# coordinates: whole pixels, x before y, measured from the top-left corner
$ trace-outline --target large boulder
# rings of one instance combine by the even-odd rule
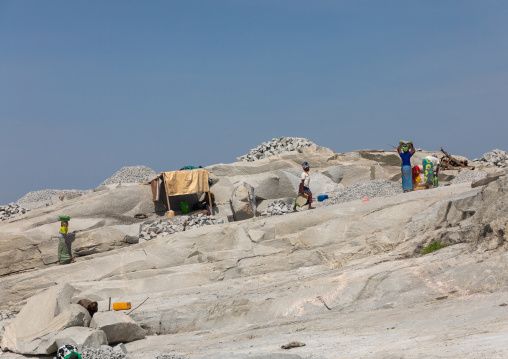
[[[141,225],[137,223],[136,224],[126,225],[119,225],[111,226],[114,228],[119,230],[123,232],[125,236],[124,238],[124,242],[131,244],[135,244],[139,242],[139,238],[140,230]]]
[[[42,257],[41,253],[38,249],[36,243],[32,240],[24,235],[8,233],[0,233],[0,276],[4,276],[13,273],[29,270],[42,263]]]
[[[322,174],[326,176],[336,183],[340,183],[344,175],[344,171],[342,166],[330,166],[323,171]]]
[[[156,219],[150,186],[134,186],[88,193],[68,201],[61,201],[48,207],[36,209],[23,215],[23,220],[16,220],[0,221],[0,276],[42,268],[57,261],[58,235],[60,224],[56,219],[62,214],[70,215],[71,219],[69,231],[72,243],[73,255],[82,256],[118,249],[136,242],[136,237],[132,234],[136,228],[126,228],[142,222],[133,216],[139,213],[148,213],[151,219]],[[116,225],[125,227],[111,227]]]
[[[123,230],[108,226],[78,233],[77,232],[76,237],[71,245],[72,249],[73,255],[77,257],[106,252],[112,250],[121,248],[130,245],[126,241],[126,235]],[[139,228],[139,224],[135,226]]]
[[[145,337],[145,331],[131,318],[127,315],[117,312],[109,311],[107,312],[99,312],[94,315],[90,325],[92,328],[102,330],[106,335],[109,344],[124,343],[142,339]]]
[[[90,316],[86,309],[79,305],[70,303],[75,290],[73,287],[67,284],[54,286],[47,290],[30,298],[12,323],[6,328],[0,345],[3,350],[9,350],[16,353],[32,355],[50,354],[56,351],[58,347],[55,340],[57,334],[65,328],[76,326],[88,326],[90,322]]]
[[[231,205],[235,221],[256,217],[256,213],[257,209],[255,197],[254,192],[254,188],[245,182],[241,182],[234,187],[231,199]]]
[[[503,173],[489,173],[486,177],[472,182],[471,187],[474,188],[486,185],[492,182],[496,181],[501,177],[506,175]]]
[[[65,329],[58,334],[55,338],[56,343],[57,347],[67,344],[73,345],[77,347],[79,352],[86,348],[99,348],[103,345],[108,345],[106,334],[101,330],[85,327],[71,327]]]

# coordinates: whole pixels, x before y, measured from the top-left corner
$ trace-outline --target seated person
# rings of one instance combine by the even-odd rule
[[[209,198],[208,193],[204,193],[204,198],[198,202],[193,206],[193,210],[198,210],[199,212],[193,214],[199,214],[201,213],[209,215],[211,214],[211,207],[215,206],[215,197],[213,193],[214,192],[210,192],[211,201],[211,205],[209,202]]]
[[[82,306],[86,309],[87,309],[91,317],[98,311],[98,304],[97,302],[93,302],[87,299],[81,299],[76,303]]]

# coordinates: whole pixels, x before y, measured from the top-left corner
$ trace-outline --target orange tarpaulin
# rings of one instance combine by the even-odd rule
[[[165,196],[173,196],[182,195],[205,192],[210,192],[209,182],[208,184],[209,176],[208,171],[200,169],[194,170],[163,172],[150,182],[153,196],[153,202],[161,200],[161,191],[165,191]]]
[[[168,196],[172,196],[190,194],[210,191],[208,180],[209,179],[209,175],[208,171],[200,169],[195,170],[177,171],[165,172],[162,174],[164,178],[166,192]]]

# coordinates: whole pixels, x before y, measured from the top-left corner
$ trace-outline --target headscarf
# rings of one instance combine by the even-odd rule
[[[305,170],[305,171],[309,169],[309,165],[308,162],[304,162],[302,165],[303,170]]]

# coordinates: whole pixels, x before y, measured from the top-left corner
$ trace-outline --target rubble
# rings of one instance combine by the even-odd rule
[[[67,190],[45,189],[46,190],[33,191],[29,192],[24,196],[17,201],[16,204],[21,205],[29,209],[34,209],[47,206],[52,205],[54,200],[57,202],[61,201],[62,199],[54,197],[65,195],[69,197],[86,194],[92,191],[90,190],[74,190],[76,189]]]
[[[165,219],[160,219],[150,223],[143,224],[140,231],[139,239],[148,240],[164,237],[168,235],[209,225],[221,224],[225,222],[224,219],[206,215],[204,214],[198,214],[196,215],[187,215]]]
[[[472,170],[465,169],[460,172],[457,175],[451,182],[453,183],[451,184],[458,184],[468,182],[477,181],[483,179],[487,177],[487,172],[484,171]]]
[[[345,188],[339,191],[337,195],[322,202],[317,206],[326,206],[346,202],[363,199],[367,197],[371,198],[376,197],[392,196],[403,193],[400,183],[387,180],[378,179],[378,180],[365,181]]]
[[[125,353],[119,351],[115,351],[113,347],[107,345],[103,345],[99,348],[87,348],[81,351],[80,353],[83,359],[127,359]]]
[[[291,213],[293,212],[292,205],[288,204],[281,200],[276,200],[268,205],[268,208],[261,212],[259,216],[267,216],[282,215],[286,214]]]
[[[154,178],[157,174],[155,171],[148,167],[144,166],[130,166],[128,167],[124,167],[118,171],[112,176],[101,183],[98,188],[108,185],[126,183],[141,183],[146,182]]]
[[[19,216],[28,212],[30,210],[19,206],[18,204],[12,202],[9,204],[4,206],[0,206],[0,221],[3,221],[9,219],[13,217]]]
[[[503,151],[503,150],[496,149],[492,151],[484,154],[481,159],[474,159],[473,162],[504,168],[508,167],[508,152]]]
[[[248,154],[241,156],[236,159],[239,161],[245,161],[250,162],[286,152],[297,150],[301,148],[311,146],[316,144],[311,141],[304,138],[288,137],[281,137],[279,138],[274,138],[268,142],[264,142],[260,145],[254,149],[251,149]]]

